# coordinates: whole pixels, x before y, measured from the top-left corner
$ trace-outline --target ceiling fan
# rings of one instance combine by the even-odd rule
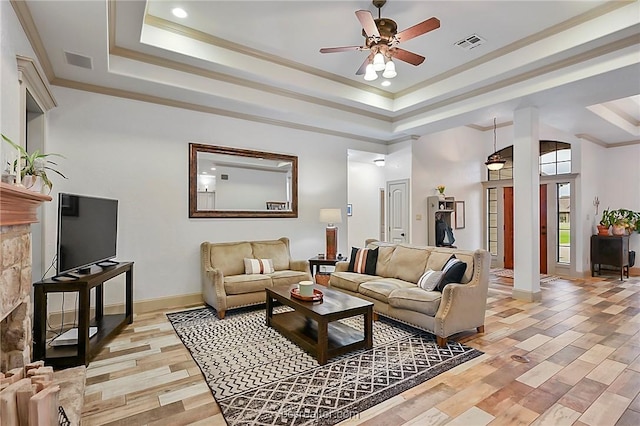
[[[395,66],[391,60],[393,58],[406,62],[415,66],[420,65],[426,58],[422,56],[408,51],[398,47],[398,44],[424,34],[440,27],[440,22],[437,18],[433,17],[402,31],[397,32],[397,25],[393,20],[386,18],[381,18],[380,12],[387,0],[372,0],[373,5],[378,9],[378,19],[374,19],[370,11],[366,10],[359,10],[354,13],[362,25],[365,42],[364,46],[353,46],[326,48],[319,49],[321,53],[331,53],[358,50],[370,50],[371,52],[357,71],[356,75],[365,74],[365,80],[371,80],[377,78],[377,74],[373,74],[371,79],[366,77],[371,72],[385,70],[383,76],[387,78],[395,77]]]

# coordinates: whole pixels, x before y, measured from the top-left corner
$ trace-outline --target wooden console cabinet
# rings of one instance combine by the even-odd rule
[[[95,356],[110,337],[118,332],[127,324],[131,324],[133,319],[133,262],[121,262],[113,266],[101,267],[93,266],[90,274],[80,276],[78,279],[70,281],[56,281],[49,279],[34,283],[34,316],[33,339],[33,360],[44,360],[47,365],[60,368],[82,365],[88,365],[90,360]],[[78,344],[63,346],[51,346],[46,342],[47,306],[47,294],[56,292],[77,292],[79,296],[78,311]],[[125,295],[125,313],[104,315],[104,285],[106,281],[118,276],[126,272]],[[95,289],[95,318],[90,318],[91,289]],[[89,329],[90,325],[98,328],[97,334],[89,339]]]
[[[626,272],[626,278],[629,278],[629,236],[609,236],[591,235],[591,275],[594,276],[596,272],[601,275],[601,265],[609,265],[620,269],[620,279],[623,280]]]

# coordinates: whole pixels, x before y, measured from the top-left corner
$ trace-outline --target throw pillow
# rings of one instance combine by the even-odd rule
[[[378,248],[373,249],[352,247],[351,256],[348,271],[372,275],[376,275],[376,266],[378,254]]]
[[[443,275],[443,271],[436,271],[429,269],[421,276],[417,282],[418,286],[427,291],[433,291],[438,285]]]
[[[467,267],[466,263],[455,257],[453,254],[445,264],[442,269],[443,274],[440,281],[437,286],[437,290],[441,292],[447,284],[452,283],[459,283],[463,277]]]
[[[273,262],[272,259],[262,259],[244,258],[245,270],[245,274],[269,274],[274,272]]]

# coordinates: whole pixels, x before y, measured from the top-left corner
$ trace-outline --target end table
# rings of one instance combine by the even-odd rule
[[[316,256],[308,259],[310,266],[312,278],[316,279],[316,275],[327,275],[329,274],[324,274],[320,272],[320,266],[335,266],[337,262],[345,261],[349,260],[344,257],[341,258],[329,259],[323,256],[323,257]],[[317,284],[323,284],[321,283],[316,280]]]

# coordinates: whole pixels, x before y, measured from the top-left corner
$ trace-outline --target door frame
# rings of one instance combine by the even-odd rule
[[[504,232],[502,241],[504,246],[503,267],[507,269],[513,269],[514,255],[514,193],[514,188],[511,186],[504,186],[503,191]],[[540,256],[539,265],[540,273],[546,274],[548,271],[549,249],[547,227],[549,212],[547,201],[548,197],[548,186],[553,186],[544,182],[539,184],[539,234],[540,238],[539,243],[539,248]]]
[[[406,195],[407,199],[406,208],[407,209],[404,215],[406,221],[405,240],[406,244],[411,242],[411,200],[410,193],[411,195],[410,179],[406,178],[407,179],[401,179],[389,181],[386,182],[386,210],[387,214],[386,219],[386,228],[387,232],[385,241],[390,241],[391,237],[391,225],[393,217],[391,210],[391,203],[388,202],[391,195],[390,185],[404,183],[406,187]]]
[[[572,187],[570,201],[572,206],[578,206],[577,179],[580,177],[578,173],[565,174],[548,176],[540,176],[539,185],[547,184],[547,262],[547,274],[560,274],[570,276],[579,276],[577,271],[578,263],[578,241],[577,237],[578,232],[582,232],[582,228],[579,229],[577,213],[577,209],[572,209],[570,216],[571,223],[576,225],[571,227],[570,236],[572,243],[570,251],[571,260],[570,264],[561,264],[557,262],[557,254],[556,233],[557,223],[556,204],[553,200],[556,184],[570,182]],[[482,228],[483,248],[488,249],[487,211],[488,207],[486,193],[488,188],[497,188],[498,234],[498,244],[497,255],[492,254],[491,267],[503,267],[504,249],[504,216],[503,193],[505,187],[513,187],[514,183],[512,179],[505,180],[487,181],[482,182],[483,190],[483,224]]]

